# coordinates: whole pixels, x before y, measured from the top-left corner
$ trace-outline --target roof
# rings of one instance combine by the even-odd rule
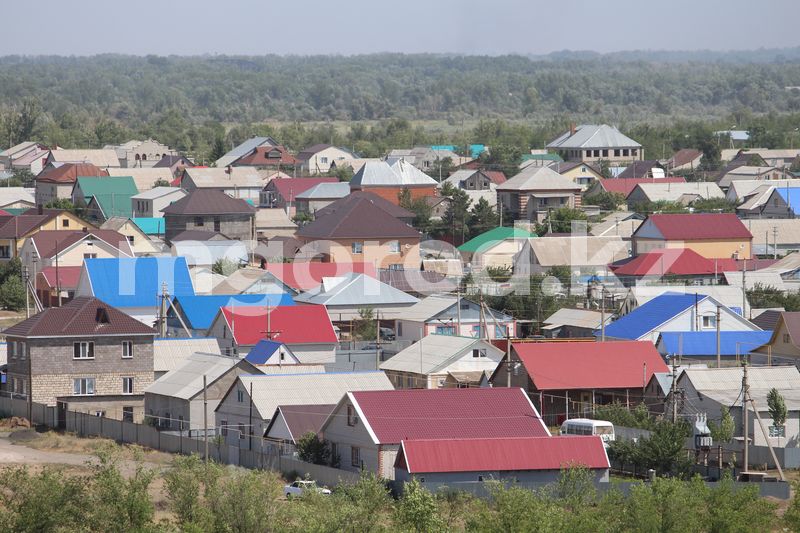
[[[135,217],[130,219],[138,226],[140,230],[147,235],[164,235],[165,231],[165,221],[163,217]]]
[[[740,287],[744,285],[746,290],[753,290],[758,283],[764,287],[772,287],[781,291],[786,291],[786,287],[783,280],[778,272],[770,270],[766,271],[761,271],[749,272],[745,275],[745,279],[742,279],[742,273],[727,271],[723,273],[726,283],[731,286]]]
[[[548,167],[543,167],[531,166],[526,168],[497,187],[497,191],[515,191],[568,190],[579,191],[581,186]]]
[[[175,194],[177,193],[184,197],[187,193],[183,190],[175,187],[161,186],[149,189],[132,196],[132,199],[149,200],[156,199]]]
[[[192,166],[192,162],[184,156],[180,155],[164,154],[163,157],[152,167],[155,168],[170,167],[176,164],[181,163],[185,165]]]
[[[592,265],[603,266],[628,257],[628,244],[616,235],[611,236],[565,236],[538,238],[530,238],[528,242],[539,265],[546,267],[561,265],[569,265],[588,266]]]
[[[391,202],[372,192],[355,190],[350,192],[350,194],[320,209],[316,212],[316,216],[320,217],[334,212],[345,207],[349,203],[355,203],[360,201],[365,198],[392,216],[399,219],[406,219],[410,221],[415,217],[414,213],[402,207]]]
[[[326,344],[337,343],[338,340],[325,307],[317,305],[298,305],[294,306],[282,306],[269,308],[261,306],[235,307],[225,307],[220,310],[238,345],[253,346],[264,337],[268,322],[272,331],[277,333],[274,337],[286,345],[299,344]]]
[[[787,312],[785,311],[781,313],[779,324],[782,323],[785,327],[791,338],[793,344],[800,345],[800,312]],[[777,325],[775,331],[777,332],[779,328]]]
[[[251,363],[255,365],[264,365],[274,353],[282,347],[288,350],[282,342],[275,341],[267,339],[261,339],[247,354],[246,359]]]
[[[609,341],[605,342],[566,342],[512,343],[512,347],[520,359],[537,390],[604,389],[640,388],[645,386],[654,372],[666,372],[668,368],[652,343],[644,341]]]
[[[275,146],[279,143],[270,137],[257,137],[255,136],[246,140],[226,153],[215,162],[215,166],[219,168],[225,167],[240,157],[251,151],[258,146]]]
[[[376,239],[403,238],[419,239],[420,234],[417,230],[390,214],[370,198],[365,196],[359,196],[353,199],[344,198],[331,204],[322,212],[318,212],[316,219],[298,230],[297,235],[307,239],[371,238]]]
[[[647,183],[685,183],[684,177],[669,177],[667,178],[608,178],[599,180],[599,184],[605,191],[619,193],[626,197],[630,194],[637,185]]]
[[[421,374],[430,374],[440,372],[468,352],[475,348],[483,348],[487,350],[487,355],[491,354],[489,360],[496,363],[502,359],[504,352],[485,341],[479,338],[432,334],[425,337],[394,355],[380,365],[381,370],[391,370]]]
[[[589,233],[595,236],[611,236],[615,235],[625,239],[630,239],[631,236],[641,224],[643,220],[627,212],[616,212],[604,218],[601,222],[591,225]]]
[[[333,263],[309,262],[295,262],[291,263],[269,263],[265,264],[265,270],[272,274],[287,286],[302,291],[306,291],[319,286],[325,277],[339,277],[351,272],[366,273],[372,277],[376,276],[375,266],[370,263],[361,262],[345,263],[341,262]]]
[[[224,295],[220,294],[206,295],[190,295],[176,296],[173,303],[179,303],[184,316],[188,322],[188,326],[192,329],[208,329],[211,325],[221,307],[262,306],[266,307],[289,306],[295,305],[292,297],[285,293],[278,294],[246,294]]]
[[[52,167],[39,174],[36,178],[36,182],[63,183],[67,184],[75,182],[79,176],[91,177],[104,176],[108,175],[107,170],[102,169],[90,163],[69,163],[56,167]]]
[[[400,159],[390,165],[385,161],[367,161],[355,174],[350,181],[351,187],[356,189],[366,187],[384,186],[401,187],[426,185],[433,186],[438,185],[435,180],[404,160]]]
[[[266,183],[270,172],[252,167],[243,166],[239,167],[222,166],[213,168],[205,167],[189,167],[185,168],[181,177],[181,183],[187,185],[190,180],[197,189],[229,189],[238,188],[261,189]]]
[[[412,306],[404,309],[400,318],[404,320],[415,321],[426,321],[447,310],[457,304],[458,300],[456,296],[438,294],[434,294],[421,299]]]
[[[752,235],[737,216],[731,213],[703,213],[699,214],[654,214],[649,216],[637,231],[636,235],[651,223],[661,234],[664,239],[669,240],[690,240],[688,241],[723,239],[752,239]]]
[[[626,339],[638,339],[694,305],[696,301],[701,301],[709,297],[701,294],[690,294],[664,293],[641,305],[629,313],[617,319],[605,328],[606,337]]]
[[[754,324],[763,330],[773,331],[777,326],[780,318],[783,311],[776,309],[766,309],[750,320]]]
[[[54,217],[50,214],[44,214],[42,215],[24,215],[8,216],[0,218],[0,238],[18,238],[23,236],[36,229]]]
[[[405,270],[380,270],[378,274],[381,281],[397,289],[407,292],[427,294],[442,293],[447,293],[456,291],[458,283],[458,279],[449,277],[445,274],[430,270],[425,271],[404,269]]]
[[[729,259],[720,259],[712,260],[702,256],[692,249],[684,248],[671,248],[667,249],[655,249],[637,256],[626,262],[621,266],[612,269],[616,276],[661,276],[666,275],[681,276],[704,275],[716,275],[736,265],[734,261]]]
[[[561,308],[545,319],[543,323],[561,326],[571,326],[594,330],[600,327],[603,314],[599,311],[588,309],[579,309]],[[610,314],[606,314],[605,320],[608,324],[611,320]]]
[[[90,163],[102,168],[115,167],[120,167],[120,163],[115,150],[111,149],[55,149],[50,151],[49,159],[55,162]]]
[[[646,197],[650,202],[667,201],[681,201],[685,195],[697,196],[704,199],[717,198],[724,198],[725,195],[716,183],[708,182],[668,183],[652,182],[639,184],[636,186]]]
[[[92,229],[85,232],[78,230],[71,231],[65,230],[41,230],[30,237],[40,258],[53,258],[57,254],[61,254],[68,248],[80,241],[98,239],[110,245],[129,257],[133,257],[134,253],[127,238],[116,231],[104,229],[96,230]]]
[[[154,361],[154,372],[167,372],[177,368],[191,355],[198,352],[212,354],[221,354],[219,343],[216,338],[156,338],[153,345]]]
[[[683,286],[682,285],[640,285],[631,287],[630,291],[634,301],[638,305],[642,305],[657,297],[666,293],[676,294],[681,293],[687,294],[693,297],[696,294],[710,296],[725,306],[735,311],[741,308],[743,300],[743,294],[741,288],[727,285],[701,285]],[[749,316],[749,304],[745,301],[746,307],[744,315]]]
[[[792,366],[748,367],[748,378],[751,396],[757,406],[759,411],[763,412],[767,410],[767,403],[766,398],[770,389],[776,388],[784,398],[787,408],[792,411],[800,409],[800,373],[796,367]],[[689,380],[696,391],[706,397],[718,402],[725,406],[732,406],[740,401],[739,396],[741,389],[743,371],[741,367],[709,368],[705,369],[692,367],[683,371],[679,379],[679,386],[685,380]],[[690,396],[686,399],[694,403],[696,399]]]
[[[551,471],[579,465],[592,469],[608,469],[610,465],[603,442],[598,436],[560,436],[556,437],[542,437],[487,439],[413,440],[403,440],[395,465],[413,474],[464,472],[480,472]]]
[[[154,184],[159,181],[171,182],[174,179],[170,168],[166,167],[147,167],[145,168],[120,168],[116,169],[112,168],[108,170],[109,176],[130,176],[133,180],[136,186],[139,191],[145,191],[154,188]]]
[[[77,297],[60,307],[49,308],[3,331],[6,336],[37,337],[64,337],[87,336],[124,335],[147,335],[154,336],[156,331],[99,299],[90,297]]]
[[[291,219],[284,209],[278,208],[260,208],[256,211],[255,220],[256,230],[266,230],[289,229],[293,230],[297,228],[297,224]]]
[[[267,165],[293,165],[297,163],[297,159],[289,153],[288,149],[281,145],[276,146],[259,146],[229,164],[236,166],[239,165],[243,166],[246,165],[254,166]],[[277,157],[272,156],[277,152]]]
[[[325,184],[336,185],[340,187],[338,178],[334,177],[312,177],[284,178],[276,177],[271,180],[270,184],[285,201],[292,201],[301,194],[321,184]]]
[[[469,252],[473,253],[479,251],[485,251],[491,246],[501,241],[509,239],[525,239],[535,237],[535,235],[523,229],[514,227],[499,227],[487,231],[473,238],[459,246],[458,250],[462,252]]]
[[[661,332],[661,342],[666,353],[678,356],[707,356],[716,355],[716,331],[696,331],[676,332]],[[773,331],[720,331],[720,355],[725,356],[730,356],[749,353],[769,341]]]
[[[686,148],[676,151],[667,163],[667,167],[672,168],[681,167],[690,163],[703,156],[703,152],[697,149]]]
[[[563,134],[548,144],[547,148],[552,149],[601,148],[641,148],[640,144],[624,135],[615,128],[608,125],[580,125],[574,128],[575,132],[568,131]]]
[[[42,269],[39,273],[44,279],[48,286],[54,288],[58,287],[63,290],[76,289],[81,274],[82,266],[61,266],[57,268],[54,266],[49,266]]]
[[[299,365],[286,365],[287,374],[265,375],[239,375],[239,381],[247,391],[252,384],[252,402],[263,418],[270,419],[279,405],[320,405],[335,404],[349,391],[384,391],[393,389],[392,384],[382,371],[311,373],[291,373],[292,367]]]
[[[296,199],[304,199],[308,200],[323,199],[335,199],[342,198],[350,194],[350,185],[346,182],[323,182],[315,185],[298,194],[294,194]],[[306,179],[314,179],[312,178],[303,178]]]
[[[649,175],[654,175],[657,173],[652,170],[656,168],[660,170],[660,175],[664,174],[663,168],[659,162],[655,160],[637,160],[631,162],[617,177],[617,179],[640,178],[645,178]]]
[[[248,255],[245,242],[239,240],[223,239],[213,239],[202,242],[191,240],[181,240],[172,242],[171,255],[185,258],[189,266],[204,265],[210,266],[223,259],[230,261],[237,265],[247,264],[248,260]]]
[[[264,434],[268,434],[271,426],[278,417],[282,417],[291,436],[295,442],[308,433],[319,433],[325,421],[336,406],[334,403],[317,405],[313,404],[309,405],[278,405],[274,418],[270,425],[266,430]]]
[[[175,369],[169,371],[151,384],[144,390],[145,394],[156,394],[189,400],[203,391],[203,381],[205,376],[207,385],[213,383],[229,371],[241,363],[251,372],[257,372],[256,368],[237,357],[216,354],[194,353],[185,358]]]
[[[417,439],[460,439],[522,437],[549,437],[550,435],[539,414],[521,388],[492,388],[418,389],[390,390],[372,392],[350,392],[343,401],[352,401],[362,420],[369,430],[374,442],[378,444],[399,444],[402,440]]]
[[[350,273],[335,277],[324,277],[320,285],[297,296],[295,301],[314,304],[321,304],[329,307],[336,306],[354,307],[359,306],[378,306],[409,305],[419,302],[417,298],[383,283],[374,277],[359,273]]]
[[[160,296],[164,283],[170,296],[194,295],[194,291],[185,258],[181,257],[139,257],[137,258],[97,258],[84,260],[84,266],[94,296],[112,305],[119,307],[158,307]]]
[[[197,189],[161,210],[166,215],[196,215],[219,214],[251,214],[255,213],[256,209],[244,200],[233,198],[221,191],[210,189]]]
[[[113,216],[131,216],[131,197],[139,193],[132,176],[84,177],[77,177],[77,184],[87,203],[91,197],[94,197],[102,209],[106,218]]]
[[[176,243],[182,241],[198,241],[202,242],[219,241],[229,241],[229,239],[221,233],[213,231],[197,230],[184,230],[172,237],[171,242]]]

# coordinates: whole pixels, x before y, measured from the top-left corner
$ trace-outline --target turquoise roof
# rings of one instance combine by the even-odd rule
[[[148,235],[163,235],[165,231],[165,221],[163,217],[136,217],[131,219],[142,231],[144,233]]]

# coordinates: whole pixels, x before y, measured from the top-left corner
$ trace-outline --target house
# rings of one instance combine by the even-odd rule
[[[487,340],[479,338],[432,334],[407,347],[380,364],[380,369],[384,371],[396,389],[424,389],[447,388],[453,386],[462,388],[478,386],[480,382],[487,374],[491,374],[506,354]]]
[[[705,213],[701,214],[652,214],[643,222],[632,236],[633,256],[658,248],[690,248],[706,258],[727,258],[748,259],[752,258],[752,242],[753,236],[734,213]]]
[[[509,214],[515,220],[522,219],[535,222],[541,222],[551,210],[563,208],[574,208],[579,207],[581,202],[580,197],[582,186],[546,167],[529,167],[497,187],[498,203],[502,211]]]
[[[740,313],[744,307],[743,317],[750,317],[750,306],[745,294],[740,287],[725,285],[700,285],[682,286],[673,284],[651,285],[639,284],[628,289],[627,293],[623,296],[619,307],[617,311],[619,316],[623,316],[636,308],[665,293],[679,293],[709,296],[735,312]]]
[[[562,176],[571,180],[576,184],[581,186],[582,191],[588,190],[596,182],[604,178],[599,168],[594,164],[581,161],[570,161],[568,162],[556,161],[547,166]]]
[[[45,205],[58,200],[71,200],[74,185],[79,176],[92,177],[107,176],[109,171],[88,163],[67,163],[56,167],[52,167],[44,171],[36,177],[35,194],[35,201],[37,205]]]
[[[156,187],[131,196],[132,208],[133,217],[150,218],[163,217],[162,209],[183,198],[187,195],[186,191],[182,189],[173,187]]]
[[[656,346],[660,354],[668,360],[674,357],[680,362],[695,361],[717,364],[717,336],[715,331],[670,331],[661,333]],[[770,341],[773,331],[724,331],[719,334],[720,360],[723,365],[730,366],[734,365],[739,366],[741,359],[750,354],[750,361],[754,363],[767,364],[787,362],[786,358],[782,360],[775,358],[768,362],[766,357],[751,354],[755,350]]]
[[[225,278],[218,284],[213,287],[213,294],[229,295],[234,294],[251,294],[284,293],[297,294],[299,291],[285,284],[269,271],[259,268],[246,267],[238,269]]]
[[[150,325],[156,323],[163,293],[170,297],[194,294],[186,260],[181,257],[141,257],[137,258],[90,258],[84,260],[84,266],[79,279],[76,296],[92,296],[101,300],[144,323]]]
[[[350,203],[358,202],[364,199],[368,200],[374,205],[380,208],[393,217],[409,225],[412,225],[416,215],[412,212],[373,193],[361,191],[351,191],[349,195],[317,211],[315,218],[319,218],[343,209]],[[346,208],[351,210],[351,207]]]
[[[559,425],[566,419],[591,415],[595,406],[619,402],[628,406],[639,404],[643,399],[644,388],[654,373],[667,371],[667,366],[651,342],[611,341],[605,342],[567,341],[552,342],[511,342],[511,371],[506,363],[499,366],[489,380],[493,387],[523,387],[547,425]]]
[[[215,429],[214,410],[238,376],[244,374],[260,374],[259,370],[244,359],[217,354],[195,353],[190,355],[174,369],[167,372],[144,390],[144,407],[147,417],[160,428],[178,430],[190,436],[203,436],[206,428]],[[207,414],[204,419],[204,388],[207,406],[205,410]]]
[[[373,195],[360,194],[356,196],[344,198],[330,205],[317,215],[315,220],[305,225],[297,231],[297,238],[304,244],[303,248],[311,256],[321,258],[322,262],[368,262],[376,265],[380,268],[419,268],[420,262],[419,250],[420,232],[383,209],[381,201],[376,201]]]
[[[615,264],[608,265],[616,277],[627,287],[648,282],[658,283],[662,281],[681,282],[686,285],[708,285],[718,283],[723,276],[724,271],[733,270],[739,268],[734,259],[709,259],[702,256],[690,248],[662,248],[649,251]]]
[[[283,209],[258,208],[255,215],[255,220],[256,238],[260,241],[280,236],[283,237],[293,237],[297,230],[298,226]]]
[[[565,162],[558,153],[550,153],[545,149],[531,149],[529,154],[522,154],[522,160],[518,168],[521,170],[526,167],[531,165],[538,166],[549,166],[554,163],[561,162]]]
[[[539,273],[544,273],[554,266],[569,266],[575,275],[586,273],[594,274],[605,273],[609,264],[627,258],[629,254],[628,244],[616,235],[603,237],[575,235],[560,235],[540,238],[530,238],[525,241],[520,251],[514,258],[514,276],[526,276]]]
[[[95,298],[77,297],[65,305],[46,309],[4,331],[8,352],[8,382],[10,391],[22,394],[30,394],[32,401],[50,406],[58,406],[61,411],[70,410],[95,413],[100,416],[132,422],[142,421],[143,391],[153,382],[153,342],[155,330],[135,320],[108,304]]]
[[[38,153],[48,149],[46,146],[36,142],[30,141],[19,143],[7,149],[0,152],[0,168],[8,170],[13,168],[14,162],[32,153]]]
[[[798,199],[796,188],[787,186],[779,188],[766,182],[751,191],[742,198],[742,203],[736,207],[736,215],[744,219],[754,218],[765,219],[790,219],[795,217],[794,207]],[[779,180],[784,182],[795,181],[800,185],[800,180]]]
[[[489,267],[509,268],[513,266],[514,256],[518,254],[526,240],[536,236],[522,227],[500,227],[489,230],[469,240],[458,247],[464,262],[470,264],[473,270],[479,270]]]
[[[743,220],[743,223],[753,236],[753,242],[752,246],[754,254],[780,257],[795,251],[800,251],[800,220],[794,219],[751,219]]]
[[[285,293],[275,293],[273,294],[248,294],[226,295],[219,294],[209,295],[188,295],[177,296],[173,299],[167,313],[167,321],[168,335],[176,337],[205,337],[213,321],[222,307],[270,306],[270,307],[295,305],[292,297]]]
[[[358,191],[371,192],[394,204],[399,206],[399,196],[407,189],[412,200],[428,196],[436,196],[438,182],[410,163],[400,159],[390,165],[387,161],[367,162],[355,173],[350,182],[351,190]]]
[[[297,158],[302,171],[314,174],[324,174],[329,172],[333,163],[340,164],[345,161],[357,159],[357,156],[351,151],[344,148],[337,147],[327,144],[318,144],[307,148],[298,153]]]
[[[62,149],[58,148],[50,151],[44,162],[44,167],[53,166],[62,163],[89,163],[104,169],[120,167],[120,162],[115,151],[107,149]]]
[[[721,177],[717,180],[717,184],[724,189],[730,187],[733,182],[740,180],[757,180],[761,181],[786,179],[787,177],[785,169],[768,166],[750,166],[746,164],[740,166],[736,166],[722,173]]]
[[[165,233],[165,224],[163,216],[159,217],[134,217],[130,219],[137,227],[153,241],[160,242]]]
[[[732,182],[726,193],[726,200],[733,204],[740,205],[746,201],[752,200],[753,195],[769,191],[771,187],[778,188],[793,188],[800,187],[800,179],[791,178],[793,179],[767,180],[769,181],[753,180],[741,180]]]
[[[319,364],[335,362],[335,354],[338,343],[338,338],[327,312],[323,306],[311,305],[295,305],[274,307],[254,306],[221,308],[208,331],[208,336],[218,339],[223,351],[245,355],[262,339],[269,338],[283,342],[303,364]]]
[[[482,316],[480,305],[469,299],[440,294],[434,294],[421,299],[418,303],[403,310],[398,314],[395,325],[396,337],[399,341],[416,342],[432,334],[462,337],[497,339],[515,335],[517,330],[514,317],[496,310],[485,308],[483,317],[486,327],[485,335],[481,326]]]
[[[793,164],[797,162],[800,157],[800,149],[766,149],[752,148],[754,149],[742,150],[741,155],[749,157],[756,155],[763,159],[766,164],[772,166],[779,168],[784,168],[789,169]]]
[[[401,315],[403,310],[409,308],[420,300],[386,284],[373,277],[360,273],[348,273],[337,277],[323,278],[321,284],[295,297],[296,302],[324,306],[333,322],[342,323],[357,319],[363,309],[372,309],[376,314],[378,319],[391,320]]]
[[[486,200],[490,206],[495,206],[497,203],[496,187],[506,181],[503,172],[497,172],[478,170],[464,169],[455,172],[445,179],[440,182],[439,187],[441,189],[446,184],[465,192],[474,206],[480,199]]]
[[[766,447],[768,443],[777,448],[797,448],[800,442],[800,399],[797,394],[800,389],[800,373],[794,365],[774,367],[748,367],[749,394],[753,401],[748,419],[747,435],[752,444],[750,459],[754,459],[759,447]],[[739,436],[742,432],[742,404],[740,396],[744,369],[737,367],[725,368],[690,368],[683,371],[678,378],[677,387],[681,392],[677,405],[679,416],[689,416],[700,408],[713,419],[719,418],[722,409],[729,409]],[[768,409],[767,396],[773,387],[783,396],[787,411],[786,423],[781,427],[775,427]],[[753,404],[769,436],[765,439],[759,421],[753,413]],[[774,465],[769,453],[763,453],[759,462]],[[788,461],[783,464],[788,468],[796,468],[797,463],[792,464]],[[670,413],[671,400],[668,396],[666,404]],[[741,438],[736,438],[737,448],[742,445]]]
[[[630,210],[637,210],[637,206],[649,203],[662,202],[669,202],[689,205],[698,200],[722,199],[726,196],[716,184],[709,182],[663,183],[657,181],[649,183],[639,183],[627,197],[627,203]]]
[[[253,203],[258,202],[261,191],[267,182],[270,171],[257,169],[252,167],[234,167],[229,166],[216,168],[200,167],[185,168],[180,179],[180,187],[190,193],[199,190],[222,192],[231,197],[249,201]]]
[[[298,165],[298,161],[289,151],[286,147],[282,145],[276,146],[263,146],[257,147],[230,163],[230,166],[237,167],[278,168],[276,169],[294,167]]]
[[[138,191],[143,192],[154,188],[158,186],[166,186],[174,181],[172,174],[168,168],[160,168],[152,167],[150,168],[132,168],[108,169],[109,176],[129,176],[133,179]]]
[[[299,440],[308,433],[320,434],[322,426],[334,408],[335,404],[310,405],[278,405],[264,433],[265,438],[279,443],[283,449],[294,449]]]
[[[118,232],[111,230],[89,230],[85,232],[78,230],[65,231],[61,230],[44,230],[36,233],[26,240],[20,251],[20,259],[29,272],[34,273],[39,270],[57,264],[61,267],[81,266],[86,258],[98,257],[111,258],[125,257],[130,258],[134,257],[134,252],[128,239]]]
[[[173,237],[186,230],[195,230],[220,232],[230,239],[245,241],[253,241],[255,233],[255,214],[256,208],[240,198],[234,198],[218,190],[197,189],[192,191],[186,196],[162,209],[165,220],[165,239],[170,242]]]
[[[569,131],[562,134],[545,147],[549,150],[557,151],[566,161],[576,161],[592,162],[607,161],[613,163],[619,163],[630,162],[643,159],[644,151],[639,143],[624,135],[615,128],[607,125],[580,125],[571,127]]]
[[[693,171],[699,168],[703,155],[703,152],[697,149],[685,148],[675,152],[666,164],[666,168],[671,171]]]
[[[39,174],[44,167],[45,161],[49,153],[49,149],[38,147],[20,156],[14,158],[9,169],[12,171],[23,170],[35,175]]]
[[[314,215],[317,211],[326,207],[338,200],[347,196],[350,192],[350,185],[346,182],[322,182],[296,195],[295,196],[295,209],[297,214],[303,214]]]
[[[474,159],[462,157],[455,153],[455,146],[419,146],[411,149],[395,149],[390,151],[387,156],[387,162],[391,165],[399,161],[412,165],[416,168],[424,172],[434,171],[441,166],[442,161],[446,159],[450,160],[452,166],[457,167]]]
[[[225,239],[177,239],[185,235],[189,232],[183,232],[173,240],[170,252],[173,257],[184,257],[190,267],[204,267],[211,268],[220,261],[225,261],[237,267],[248,264],[248,254],[246,243],[237,240]]]
[[[249,351],[246,357],[247,361],[257,366],[286,365],[298,365],[302,364],[286,345],[281,342],[266,339],[262,339]]]
[[[550,338],[592,338],[595,331],[601,328],[601,324],[605,321],[606,325],[611,322],[612,318],[611,312],[604,313],[598,310],[588,309],[579,309],[561,308],[545,319],[541,328],[544,335]]]
[[[228,166],[234,161],[258,147],[262,147],[277,146],[279,143],[274,139],[270,137],[258,137],[254,136],[238,145],[215,161],[214,166],[218,168],[223,168]]]
[[[86,219],[102,222],[114,216],[121,216],[127,218],[132,217],[131,197],[139,193],[132,177],[128,176],[107,177],[78,177],[75,183],[72,194],[72,201],[74,205],[86,208]]]
[[[779,317],[769,338],[763,346],[754,348],[748,345],[748,349],[760,354],[769,355],[775,360],[782,361],[789,361],[795,364],[800,360],[800,312],[788,312],[784,311],[779,313]]]
[[[189,269],[193,285],[195,289],[195,294],[212,294],[215,288],[227,278],[224,275],[213,271],[213,267],[200,266],[196,266]],[[224,294],[228,293],[220,293]]]
[[[50,230],[66,231],[96,229],[93,225],[80,219],[69,211],[53,209],[49,210],[39,210],[27,211],[22,214],[14,216],[4,215],[0,217],[0,262],[14,258],[18,256],[27,239],[39,231]]]
[[[720,331],[758,331],[759,328],[742,317],[739,310],[735,311],[725,306],[710,296],[697,294],[664,293],[631,311],[605,327],[604,338],[613,339],[646,340],[655,344],[660,334],[667,331],[715,331],[717,326],[717,312],[720,316]]]
[[[114,150],[122,168],[151,168],[165,156],[177,156],[177,152],[166,145],[152,139],[147,139],[143,141],[137,140],[132,140],[119,145],[106,145],[103,150]]]
[[[609,193],[617,193],[627,198],[637,185],[650,183],[671,184],[686,183],[685,178],[681,177],[664,177],[657,180],[650,178],[630,178],[626,179],[620,178],[607,178],[598,180],[587,190],[586,195],[588,196],[604,192]]]
[[[641,224],[645,217],[632,212],[613,212],[605,217],[598,223],[592,223],[589,229],[589,234],[595,236],[618,236],[625,241],[630,241],[631,236]]]
[[[127,240],[134,254],[137,256],[155,255],[163,252],[162,244],[152,239],[130,218],[120,217],[111,217],[100,226],[100,230],[112,230],[124,236]]]
[[[330,405],[335,403],[350,391],[389,391],[393,388],[384,373],[379,371],[326,373],[317,371],[304,372],[304,365],[290,365],[282,368],[281,373],[261,375],[241,375],[227,391],[215,412],[216,426],[222,427],[222,435],[229,444],[237,444],[249,434],[259,438],[264,436],[279,405]],[[249,412],[252,405],[252,416]]]
[[[641,160],[639,161],[633,161],[615,178],[620,179],[645,179],[650,178],[654,180],[662,179],[667,177],[664,166],[658,160]]]
[[[153,168],[168,168],[173,176],[181,175],[185,168],[195,166],[193,162],[184,156],[180,155],[172,155],[166,154],[157,162],[153,166]]]
[[[542,421],[538,412],[521,388],[452,388],[448,389],[418,389],[347,392],[339,401],[322,428],[323,437],[330,443],[333,453],[340,457],[340,469],[371,472],[387,479],[394,479],[394,465],[402,441],[425,439],[440,440],[527,437],[550,437],[550,433]]]
[[[339,183],[338,179],[334,177],[316,177],[312,178],[306,177],[294,178],[277,176],[268,181],[264,186],[260,192],[259,199],[259,206],[269,208],[279,208],[288,212],[292,216],[294,213],[292,206],[296,207],[296,200],[297,196],[321,184],[335,184]]]
[[[339,262],[335,263],[301,262],[288,263],[276,262],[269,262],[264,265],[264,269],[281,283],[296,293],[305,292],[318,287],[322,282],[324,278],[339,277],[349,273],[362,273],[374,278],[378,275],[373,263],[361,262]]]
[[[35,200],[31,189],[20,187],[0,187],[0,209],[4,210],[11,209],[28,209],[35,206],[34,205]]]
[[[395,480],[408,482],[412,480],[433,484],[440,483],[451,486],[460,482],[505,481],[520,483],[555,483],[562,479],[564,470],[579,465],[587,469],[595,482],[609,482],[610,464],[603,442],[599,436],[544,436],[540,437],[464,439],[435,439],[403,440],[395,463]]]
[[[153,345],[154,359],[154,367],[155,379],[157,380],[168,372],[176,369],[183,364],[192,355],[196,353],[213,354],[222,354],[217,339],[207,338],[156,338]]]
[[[74,296],[77,286],[82,266],[68,266],[56,268],[55,266],[41,268],[36,275],[35,280],[35,287],[37,296],[44,307],[56,307],[71,300]]]

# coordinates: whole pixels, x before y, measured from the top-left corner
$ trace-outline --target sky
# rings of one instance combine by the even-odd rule
[[[34,3],[4,2],[0,10],[0,55],[91,55],[101,53],[176,55],[228,54],[258,55],[269,54],[358,54],[384,52],[498,55],[511,53],[540,55],[563,50],[590,50],[603,53],[626,50],[743,50],[800,46],[800,34],[795,28],[800,9],[798,0],[666,0],[566,0],[558,1],[522,0],[338,0],[138,0],[130,3],[113,0],[40,0]],[[757,4],[757,17],[766,24],[748,25],[744,13],[752,13]]]

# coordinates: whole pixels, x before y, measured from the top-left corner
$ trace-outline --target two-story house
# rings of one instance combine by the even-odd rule
[[[297,159],[300,164],[303,171],[313,174],[323,174],[329,172],[334,162],[340,164],[345,161],[350,161],[358,158],[355,154],[349,150],[327,144],[318,144],[307,148],[302,151],[297,155]]]
[[[531,221],[540,222],[545,218],[551,210],[580,207],[582,186],[547,167],[532,167],[525,169],[497,187],[498,202],[503,212],[508,213],[516,220],[523,219]]]
[[[223,234],[230,239],[246,241],[253,240],[255,235],[255,216],[256,208],[240,198],[234,198],[220,191],[211,189],[197,189],[192,191],[186,196],[162,209],[165,220],[165,237],[168,242],[175,236],[187,230],[212,231]]]
[[[641,144],[624,135],[617,129],[611,126],[603,124],[604,125],[587,125],[571,126],[570,130],[562,134],[547,145],[548,149],[558,152],[564,159],[569,161],[576,160],[589,162],[606,161],[615,163],[630,162],[643,159],[643,150]]]

